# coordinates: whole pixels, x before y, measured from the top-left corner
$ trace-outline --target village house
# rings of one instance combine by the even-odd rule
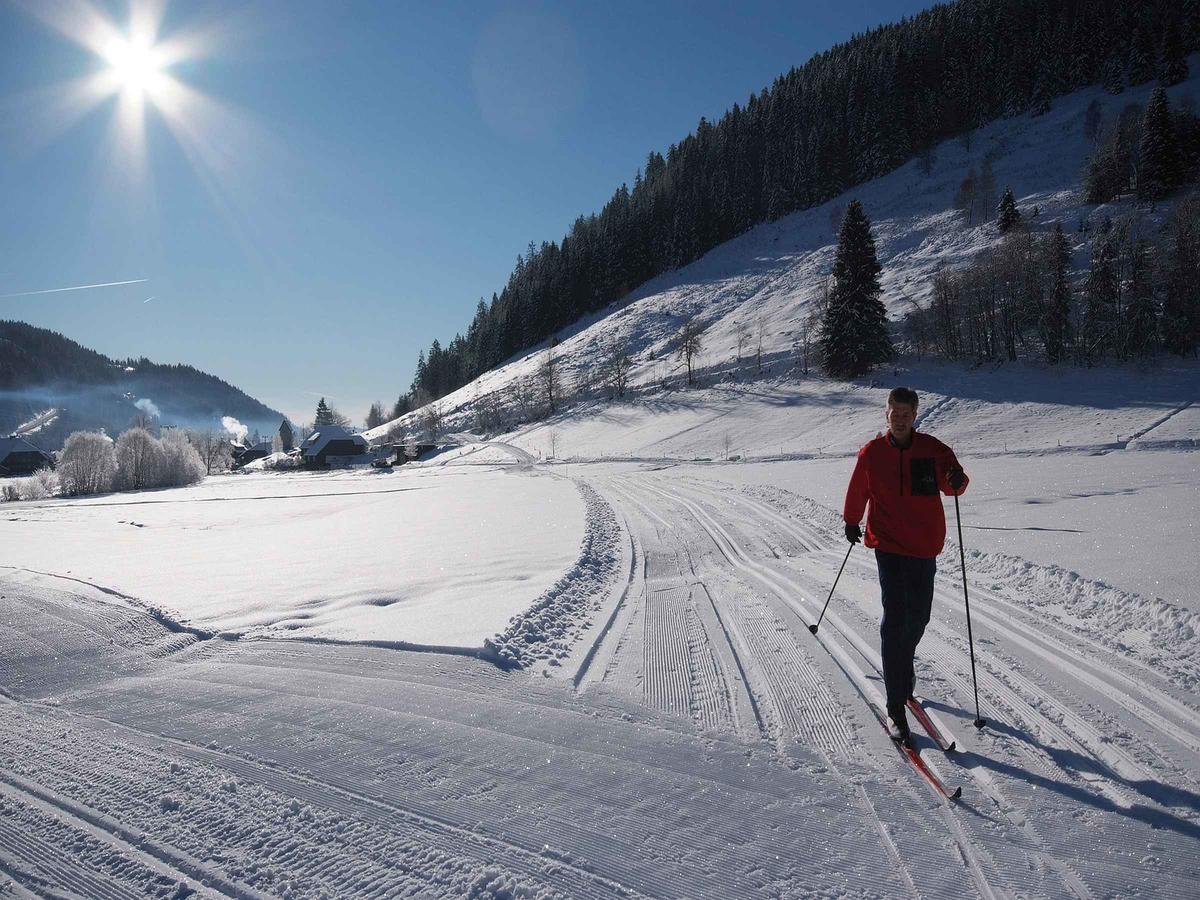
[[[359,462],[365,462],[368,449],[368,441],[363,435],[351,433],[336,425],[324,425],[305,439],[299,446],[303,463],[306,468],[321,469],[346,466]]]
[[[54,466],[54,461],[52,456],[18,435],[14,434],[0,439],[0,477],[29,475],[40,469]]]

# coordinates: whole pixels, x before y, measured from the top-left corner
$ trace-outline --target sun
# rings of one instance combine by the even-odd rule
[[[111,40],[100,54],[110,67],[108,74],[119,90],[139,95],[154,94],[162,89],[166,80],[163,56],[160,50],[143,39],[127,39],[122,37]]]

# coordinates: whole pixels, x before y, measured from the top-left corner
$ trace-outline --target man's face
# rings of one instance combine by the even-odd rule
[[[899,443],[906,443],[912,435],[916,414],[916,408],[907,404],[888,402],[885,414],[890,433]]]

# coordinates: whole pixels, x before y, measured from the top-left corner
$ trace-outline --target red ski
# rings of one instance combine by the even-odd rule
[[[931,738],[943,752],[953,752],[956,748],[956,741],[951,737],[946,735],[925,709],[919,699],[914,697],[909,697],[907,701],[907,707]]]
[[[922,758],[917,750],[903,742],[893,738],[893,743],[898,750],[944,799],[953,801],[959,799],[962,794],[962,786],[956,786],[950,790],[926,760]],[[891,735],[888,725],[888,719],[873,702],[871,708],[882,727]]]

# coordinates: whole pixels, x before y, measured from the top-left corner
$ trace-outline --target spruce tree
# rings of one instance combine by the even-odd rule
[[[1125,313],[1123,326],[1122,355],[1139,357],[1151,354],[1156,349],[1158,330],[1158,312],[1154,298],[1149,246],[1144,239],[1139,239],[1133,248],[1130,269],[1129,300]]]
[[[1164,86],[1170,86],[1181,83],[1188,77],[1189,72],[1185,53],[1179,31],[1179,24],[1176,18],[1172,16],[1167,23],[1161,49],[1158,75],[1160,84]]]
[[[331,408],[327,405],[324,397],[320,397],[316,410],[313,427],[316,429],[336,423]]]
[[[1166,261],[1161,329],[1163,344],[1167,350],[1180,356],[1195,355],[1200,344],[1200,296],[1195,289],[1200,280],[1200,214],[1195,201],[1185,201],[1175,213],[1170,244]]]
[[[1061,225],[1056,224],[1054,233],[1048,239],[1048,250],[1051,284],[1049,302],[1042,321],[1042,338],[1048,362],[1055,364],[1066,358],[1066,349],[1070,339],[1070,312],[1071,290],[1068,273],[1071,251]]]
[[[1155,50],[1152,38],[1148,28],[1139,26],[1135,31],[1131,43],[1128,64],[1128,78],[1130,86],[1146,83],[1155,77],[1157,68],[1157,62]]]
[[[838,378],[857,378],[876,365],[892,359],[893,351],[889,334],[886,310],[880,298],[881,289],[879,279],[882,269],[878,261],[869,221],[860,202],[854,199],[848,206],[842,223],[833,271],[834,280],[821,329],[819,348],[823,366],[827,373]]]
[[[1021,215],[1016,205],[1014,197],[1010,188],[1007,186],[998,206],[997,222],[998,231],[1002,234],[1006,233],[1021,222]]]
[[[1139,161],[1137,179],[1137,191],[1139,199],[1156,200],[1164,197],[1179,184],[1180,177],[1177,147],[1169,104],[1163,87],[1155,87],[1144,114],[1139,150]]]

